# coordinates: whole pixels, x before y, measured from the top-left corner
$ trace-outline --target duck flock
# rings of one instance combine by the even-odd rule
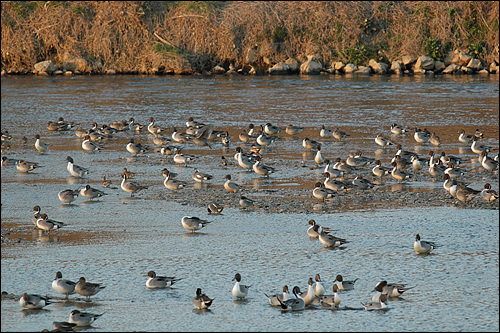
[[[443,191],[465,204],[477,200],[493,203],[498,200],[498,194],[489,182],[485,182],[482,189],[470,187],[466,177],[480,165],[481,171],[493,179],[498,176],[498,153],[483,143],[485,134],[478,129],[475,133],[466,133],[463,129],[457,133],[457,142],[471,150],[477,156],[471,159],[448,154],[441,149],[442,141],[436,133],[419,128],[391,124],[386,134],[379,134],[372,139],[379,148],[395,151],[389,165],[384,166],[380,159],[365,156],[360,150],[345,152],[343,157],[327,158],[323,154],[321,141],[332,140],[339,142],[350,140],[350,134],[338,128],[329,129],[323,125],[317,128],[317,138],[302,136],[303,127],[291,125],[281,127],[268,123],[256,126],[250,124],[232,137],[227,130],[216,130],[213,125],[199,122],[189,117],[184,128],[176,127],[171,131],[149,118],[149,123],[140,124],[133,118],[99,126],[96,122],[86,129],[61,117],[57,120],[47,122],[48,134],[35,134],[33,148],[41,154],[49,154],[53,147],[44,139],[51,135],[69,133],[81,139],[81,149],[92,156],[109,152],[109,143],[115,136],[131,137],[122,150],[131,156],[156,155],[166,161],[159,172],[164,177],[161,181],[167,190],[177,193],[194,186],[218,181],[210,171],[202,169],[203,164],[196,164],[200,156],[187,153],[189,145],[234,152],[226,155],[221,154],[220,167],[237,172],[243,169],[265,179],[278,175],[282,171],[266,158],[266,152],[273,147],[278,147],[283,137],[293,138],[302,145],[296,147],[312,153],[314,162],[310,169],[321,170],[322,179],[315,181],[309,193],[311,199],[321,203],[332,201],[348,193],[372,191],[389,180],[398,183],[407,182],[422,174],[443,182]],[[336,310],[340,308],[341,294],[354,288],[356,280],[348,281],[338,274],[331,293],[327,292],[319,274],[308,280],[307,290],[301,291],[299,286],[283,286],[282,293],[266,295],[270,304],[286,311],[300,311],[314,303]],[[14,142],[29,144],[29,138],[13,138],[6,129],[2,134],[2,167],[15,167],[19,172],[28,173],[43,167],[52,167],[17,157]],[[99,175],[102,180],[102,189],[86,184],[76,189],[61,189],[57,197],[62,203],[70,205],[80,196],[90,200],[104,200],[113,186],[114,177]],[[64,278],[59,270],[52,284],[53,289],[66,297],[77,293],[88,300],[106,287],[99,283],[89,282],[83,276],[76,282]],[[388,299],[399,297],[406,291],[412,288],[400,283],[389,283],[384,280],[374,285],[374,295],[360,308],[366,310],[388,310]],[[321,226],[311,219],[308,224],[307,235],[318,240],[325,247],[348,247],[350,241],[335,235],[332,228]],[[255,209],[257,204],[243,184],[236,182],[228,170],[224,183],[220,182],[220,190],[236,195],[241,209]],[[89,326],[103,315],[75,310],[69,314],[68,322],[54,322],[54,331],[65,331],[77,326]],[[120,167],[120,189],[133,198],[152,186],[139,181],[133,171]],[[35,202],[33,209],[32,224],[45,233],[57,232],[68,224],[51,219]],[[99,172],[67,155],[67,174],[84,181],[96,176]],[[173,276],[157,276],[153,270],[147,273],[146,287],[152,289],[168,288],[181,279]],[[54,302],[46,296],[24,293],[19,301],[23,308],[40,309]],[[183,216],[179,224],[192,233],[210,227],[211,221],[195,216]],[[398,142],[398,137],[411,135],[417,144],[430,146],[426,156],[405,149]],[[439,246],[433,242],[424,240],[417,233],[413,245],[416,253],[426,255]],[[242,277],[238,272],[234,277],[233,296],[238,299],[245,299],[252,287],[242,283]],[[192,301],[195,308],[206,309],[214,304],[214,299],[204,294],[201,288],[197,288]],[[181,179],[177,173],[168,170],[165,164],[193,167],[192,180]],[[206,203],[209,215],[220,215],[227,205],[212,200]],[[146,133],[152,143],[146,144],[144,137],[134,135]],[[236,142],[240,143],[234,150],[229,147]]]

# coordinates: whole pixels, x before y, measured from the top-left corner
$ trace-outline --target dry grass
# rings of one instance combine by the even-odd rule
[[[248,49],[255,47],[260,59],[253,65],[261,69],[290,57],[303,61],[307,55],[314,54],[328,67],[334,60],[366,65],[371,58],[387,61],[399,60],[404,55],[416,56],[426,54],[442,59],[447,51],[457,49],[467,50],[487,64],[498,60],[498,29],[499,3],[491,1],[348,1],[290,1],[254,2],[232,1],[227,2],[209,1],[158,2],[152,1],[101,2],[87,1],[58,2],[48,1],[2,1],[2,69],[13,70],[31,69],[36,62],[50,59],[60,65],[69,57],[80,56],[88,60],[87,72],[100,73],[109,68],[125,73],[162,73],[181,67],[198,71],[209,70],[218,64],[227,67],[232,62],[239,68],[244,67]]]

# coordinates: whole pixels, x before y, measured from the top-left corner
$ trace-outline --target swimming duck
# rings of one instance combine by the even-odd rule
[[[395,123],[394,123],[390,126],[391,130],[391,133],[396,135],[400,135],[410,131],[410,130],[411,129],[406,126],[399,125]]]
[[[74,177],[81,178],[89,174],[89,169],[87,168],[82,167],[78,165],[74,164],[74,159],[69,156],[68,155],[66,161],[68,161],[67,165],[67,169],[70,174]]]
[[[284,129],[278,126],[275,126],[270,123],[266,123],[263,128],[264,132],[268,135],[275,135],[279,133]]]
[[[170,287],[175,283],[181,280],[182,278],[169,277],[165,276],[157,276],[155,272],[150,270],[147,274],[148,278],[149,277],[147,281],[146,282],[146,287],[149,289],[163,289],[169,287]]]
[[[314,292],[315,296],[321,296],[325,294],[326,290],[324,286],[320,277],[320,274],[316,274],[315,278],[315,282],[313,285]]]
[[[338,140],[342,141],[346,138],[351,136],[350,135],[343,131],[338,128],[335,128],[333,131],[333,137]]]
[[[203,293],[201,288],[197,288],[196,292],[196,296],[194,297],[192,301],[194,306],[198,309],[206,309],[210,307],[214,299],[210,298]]]
[[[129,122],[128,126],[130,130],[134,131],[139,132],[146,126],[144,125],[142,125],[136,122],[135,123],[135,119],[131,117],[130,119],[129,117]],[[152,133],[153,135],[155,134],[153,133]]]
[[[70,203],[74,201],[81,191],[77,190],[66,189],[66,190],[61,191],[58,193],[58,197],[61,202],[70,204]]]
[[[473,139],[474,135],[466,134],[464,129],[462,129],[457,133],[460,133],[458,140],[462,143],[471,144],[473,143]]]
[[[333,131],[331,129],[327,129],[324,125],[322,125],[319,134],[321,138],[329,138],[333,137]]]
[[[379,133],[375,139],[375,143],[380,146],[382,147],[386,147],[391,145],[395,145],[395,143],[391,140],[384,136],[380,134]]]
[[[421,240],[420,234],[416,234],[416,235],[414,243],[414,249],[417,253],[421,254],[425,254],[430,253],[433,249],[437,247],[437,245],[433,242]]]
[[[380,285],[382,288],[381,293],[386,295],[389,297],[398,297],[408,290],[409,290],[415,287],[408,287],[407,288],[405,284],[392,283],[388,283],[385,280],[378,283],[377,284],[375,289],[379,288]],[[377,301],[377,299],[372,298],[372,301]]]
[[[324,304],[328,305],[333,308],[339,308],[339,306],[341,302],[340,296],[338,294],[338,286],[335,284],[333,284],[333,295],[323,295],[319,297],[320,304]]]
[[[304,300],[300,295],[300,288],[297,286],[295,286],[292,291],[295,296],[295,299],[289,299],[285,301],[278,300],[283,311],[300,311],[305,309],[305,305],[306,305]]]
[[[191,216],[183,216],[181,222],[183,227],[187,230],[194,232],[203,228],[208,224],[212,222],[210,221],[204,220],[197,217]]]
[[[40,309],[46,306],[47,305],[51,304],[50,300],[48,297],[39,295],[37,294],[33,294],[23,293],[19,301],[20,306],[25,308],[32,309]]]
[[[327,233],[324,229],[319,229],[319,225],[313,226],[314,230],[314,231],[318,232],[319,235],[318,240],[326,247],[338,247],[343,245],[349,243],[346,239],[340,238]]]
[[[237,280],[236,281],[232,289],[232,292],[233,296],[239,299],[245,298],[248,294],[249,288],[252,286],[248,286],[241,283],[241,277],[240,273],[236,273],[233,279],[233,280]]]
[[[70,313],[68,322],[73,323],[80,327],[90,326],[93,322],[104,314],[96,314],[85,312],[81,312],[78,310],[74,310]]]
[[[281,294],[276,294],[268,296],[268,295],[264,293],[267,298],[268,298],[269,302],[272,306],[281,306],[280,300],[282,302],[288,301],[287,300],[289,299],[288,294],[289,296],[289,290],[287,285],[286,284],[283,288],[283,293]]]
[[[421,128],[416,127],[414,131],[414,140],[418,143],[428,143],[430,140],[430,132],[424,129],[424,130],[419,129]]]
[[[354,280],[347,281],[343,279],[342,274],[341,276],[340,274],[336,276],[336,284],[339,290],[350,290],[354,289],[354,285],[358,278],[357,278]]]
[[[308,280],[308,287],[307,291],[301,294],[301,297],[304,301],[306,306],[310,305],[316,298],[314,291],[313,285],[314,283],[312,278],[310,277]]]

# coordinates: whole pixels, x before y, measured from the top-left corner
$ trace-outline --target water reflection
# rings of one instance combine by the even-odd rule
[[[43,309],[22,309],[21,312],[24,316],[28,316],[41,315],[46,314],[51,312],[50,310],[42,308]]]
[[[79,178],[71,176],[70,176],[66,178],[66,180],[67,184],[71,185],[78,184],[86,184],[88,181],[88,179],[84,178]]]
[[[192,310],[192,312],[198,315],[204,315],[212,313],[211,309],[198,309],[196,308]]]

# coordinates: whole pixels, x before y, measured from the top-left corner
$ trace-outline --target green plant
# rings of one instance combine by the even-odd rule
[[[366,62],[368,57],[368,51],[364,45],[360,45],[362,46],[350,47],[346,48],[346,49],[343,53],[343,55],[347,63],[351,63],[357,66],[361,64]]]
[[[273,35],[273,41],[277,43],[281,43],[284,42],[288,35],[286,30],[283,26],[279,25],[275,27]]]
[[[480,58],[486,51],[486,45],[487,45],[485,41],[479,41],[468,46],[469,54],[475,58]]]
[[[424,48],[425,55],[433,58],[436,60],[441,60],[443,56],[443,50],[441,40],[440,40],[436,38],[428,38],[425,43]]]

